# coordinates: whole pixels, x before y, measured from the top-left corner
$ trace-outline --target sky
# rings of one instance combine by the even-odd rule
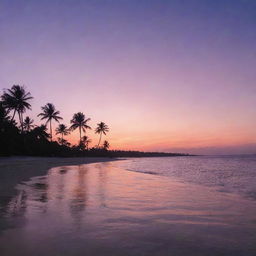
[[[109,141],[112,149],[122,149],[210,154],[256,153],[256,1],[251,0],[90,0],[85,1],[73,0],[46,0],[42,1],[32,0],[0,0],[0,89],[9,88],[14,84],[24,85],[34,98],[32,102],[32,111],[25,112],[38,124],[42,123],[37,116],[42,106],[49,102],[54,104],[61,113],[64,123],[69,125],[73,114],[79,111],[83,112],[91,120],[90,124],[93,129],[86,134],[93,139],[92,146],[97,144],[98,136],[94,134],[95,126],[101,121],[105,122],[111,130],[105,138]],[[73,143],[78,142],[78,132],[73,132],[67,139]]]

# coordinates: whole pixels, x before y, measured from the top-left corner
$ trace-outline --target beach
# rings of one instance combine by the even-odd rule
[[[36,176],[46,175],[49,169],[56,166],[69,165],[74,165],[90,163],[96,162],[113,161],[113,158],[97,157],[83,157],[71,158],[49,157],[1,157],[0,160],[0,207],[4,207],[9,201],[17,192],[15,186],[21,182],[29,180],[31,177]]]
[[[102,162],[87,164],[74,163],[77,159],[65,164],[60,161],[57,165],[49,160],[48,164],[55,167],[49,167],[48,171],[36,172],[36,176],[19,183],[16,187],[16,193],[3,209],[2,207],[0,241],[1,255],[108,255],[193,255],[199,256],[208,255],[216,256],[223,255],[256,256],[256,221],[255,217],[256,207],[255,201],[239,194],[220,191],[214,187],[183,181],[170,177],[166,177],[152,173],[144,173],[123,168],[127,164],[132,167],[132,161],[147,161],[145,160],[131,160]],[[28,158],[26,165],[33,165]],[[170,161],[188,161],[175,159]]]

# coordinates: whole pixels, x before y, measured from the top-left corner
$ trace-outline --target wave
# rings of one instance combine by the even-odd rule
[[[171,177],[181,182],[198,184],[210,187],[216,187],[217,191],[232,193],[236,193],[251,199],[256,200],[255,183],[256,185],[256,156],[244,157],[246,156],[213,157],[191,157],[187,158],[183,157],[175,158],[176,157],[168,158],[145,158],[133,159],[116,162],[120,167],[128,171],[152,175]]]

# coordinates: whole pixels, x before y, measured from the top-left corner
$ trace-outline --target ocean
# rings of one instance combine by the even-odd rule
[[[190,183],[199,184],[204,186],[213,187],[219,191],[233,193],[237,193],[243,196],[256,200],[256,155],[233,155],[229,156],[202,156],[180,157],[152,158],[136,158],[121,162],[118,162],[118,166],[126,170],[162,176],[171,178],[183,183]]]

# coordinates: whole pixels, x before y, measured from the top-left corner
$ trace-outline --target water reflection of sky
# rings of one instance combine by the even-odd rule
[[[10,203],[5,211],[4,221],[10,223],[11,227],[3,231],[0,236],[0,248],[4,255],[139,255],[180,255],[234,255],[255,255],[256,249],[254,244],[255,238],[255,203],[235,195],[220,192],[201,186],[178,183],[169,178],[154,175],[130,172],[119,169],[117,163],[96,164],[64,167],[50,169],[47,176],[33,178],[29,181],[18,186],[19,193]]]

